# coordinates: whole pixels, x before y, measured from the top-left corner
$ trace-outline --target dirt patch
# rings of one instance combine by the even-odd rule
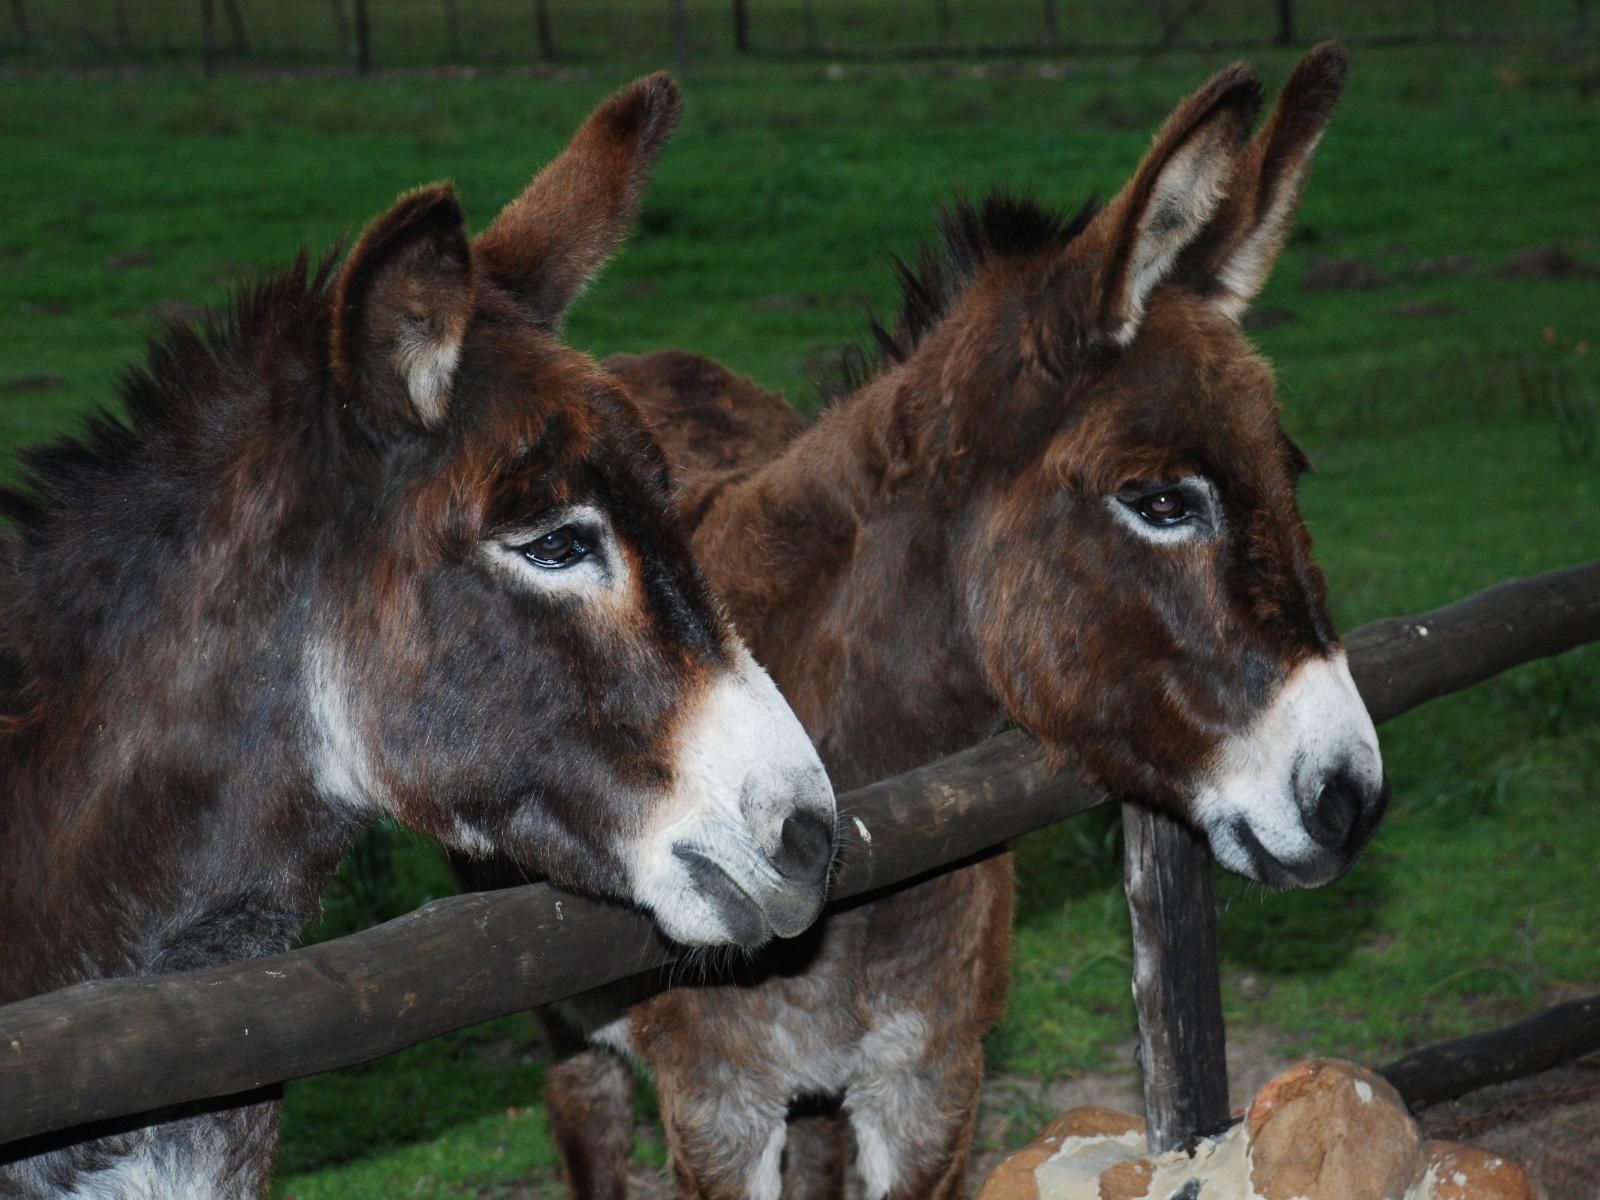
[[[1334,259],[1319,259],[1308,269],[1301,283],[1302,289],[1309,291],[1326,291],[1368,289],[1384,286],[1390,282],[1390,275],[1378,268],[1353,256]]]
[[[1551,280],[1600,276],[1600,270],[1582,264],[1570,251],[1559,245],[1550,245],[1526,250],[1504,260],[1496,269],[1496,275],[1506,278]]]

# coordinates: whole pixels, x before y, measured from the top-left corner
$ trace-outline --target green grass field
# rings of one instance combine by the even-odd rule
[[[1287,425],[1317,462],[1303,499],[1343,626],[1435,606],[1498,580],[1600,556],[1600,56],[1591,43],[1357,51],[1347,98],[1323,149],[1296,234],[1259,306],[1291,315],[1256,336],[1278,367]],[[111,395],[160,315],[220,302],[233,282],[350,233],[406,186],[450,176],[477,222],[486,221],[617,80],[224,78],[155,74],[0,77],[0,451],[51,435]],[[1150,64],[1083,62],[1054,78],[1021,61],[989,71],[749,65],[691,75],[685,124],[664,158],[634,241],[571,316],[570,340],[595,354],[680,345],[716,355],[809,406],[815,369],[863,334],[862,307],[892,303],[887,253],[912,249],[941,197],[1004,182],[1066,205],[1119,185],[1167,107],[1223,60],[1176,55]],[[1372,847],[1348,878],[1326,891],[1283,895],[1225,880],[1221,932],[1229,1018],[1270,1029],[1284,1047],[1372,1059],[1600,985],[1600,649],[1526,667],[1382,728],[1395,805]],[[284,1112],[283,1196],[508,1196],[516,1179],[552,1180],[553,1162],[537,1100],[544,1061],[532,1021],[513,1017],[364,1068],[290,1085]],[[1113,826],[1094,814],[1024,840],[1014,1002],[990,1049],[993,1068],[1037,1079],[1103,1065],[1131,1030],[1127,939]],[[450,888],[430,850],[404,833],[372,838],[331,894],[322,933],[345,931]],[[1560,243],[1587,269],[1558,279],[1505,277],[1497,268],[1515,253]],[[1321,260],[1354,257],[1381,273],[1370,288],[1314,292],[1300,286]],[[1291,57],[1256,55],[1270,85],[1282,81]]]

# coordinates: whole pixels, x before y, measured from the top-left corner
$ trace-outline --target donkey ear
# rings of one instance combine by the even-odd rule
[[[389,211],[369,224],[346,261],[336,284],[332,336],[332,366],[335,384],[349,403],[356,404],[377,427],[414,426],[437,428],[444,420],[465,331],[473,306],[473,275],[461,207],[450,185],[435,185],[405,194]]]
[[[1302,197],[1316,150],[1331,119],[1347,75],[1348,57],[1342,46],[1330,41],[1315,46],[1296,66],[1269,119],[1240,158],[1235,184],[1207,230],[1184,254],[1178,271],[1186,284],[1208,297],[1223,314],[1236,321],[1265,283],[1287,237],[1290,222]]]
[[[593,112],[560,156],[546,166],[476,239],[473,249],[480,266],[498,283],[510,290],[545,328],[556,330],[569,303],[582,291],[626,233],[638,209],[651,167],[678,119],[682,104],[678,87],[666,73],[657,73],[621,89]]]
[[[1238,64],[1219,73],[1183,103],[1168,117],[1131,181],[1095,219],[1071,254],[1094,254],[1096,329],[1121,346],[1129,344],[1137,333],[1150,292],[1168,276],[1180,252],[1199,234],[1222,200],[1232,178],[1235,162],[1260,105],[1260,84],[1249,68]]]

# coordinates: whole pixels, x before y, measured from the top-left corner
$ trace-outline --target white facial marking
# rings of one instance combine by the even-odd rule
[[[440,338],[420,333],[403,339],[397,349],[398,365],[414,407],[424,425],[432,429],[442,423],[446,411],[449,391],[463,346],[459,337]]]
[[[318,638],[314,642],[306,663],[305,674],[313,744],[311,756],[313,778],[319,792],[366,820],[388,811],[389,805],[378,784],[365,736],[361,733],[345,681],[346,672],[341,655],[329,638]]]
[[[1229,869],[1254,877],[1253,859],[1233,828],[1241,820],[1274,860],[1292,866],[1326,859],[1325,851],[1308,832],[1297,800],[1296,781],[1323,779],[1342,768],[1363,786],[1375,789],[1382,780],[1382,764],[1375,728],[1351,676],[1342,650],[1330,657],[1310,660],[1294,670],[1276,697],[1249,728],[1229,739],[1198,783],[1193,817],[1208,835],[1214,855]]]
[[[832,823],[833,794],[816,751],[768,675],[739,644],[732,669],[712,686],[695,714],[687,720],[675,759],[675,791],[639,844],[632,866],[634,892],[670,937],[690,945],[727,941],[728,930],[715,905],[694,886],[688,868],[674,853],[674,847],[687,847],[714,861],[742,892],[757,902],[789,887],[768,858],[779,851],[783,821],[800,810]]]
[[[535,525],[504,532],[483,543],[479,551],[490,565],[507,576],[515,585],[554,595],[572,595],[618,606],[628,602],[632,592],[632,573],[604,511],[590,505],[573,505],[549,513]],[[537,542],[540,538],[570,526],[580,533],[588,548],[587,554],[564,566],[543,566],[531,561],[521,548]]]
[[[1188,494],[1188,498],[1198,503],[1195,518],[1170,525],[1158,525],[1146,520],[1128,503],[1114,495],[1102,498],[1104,504],[1115,520],[1145,541],[1160,545],[1175,545],[1214,540],[1223,533],[1223,511],[1214,485],[1205,476],[1191,475],[1162,490]]]

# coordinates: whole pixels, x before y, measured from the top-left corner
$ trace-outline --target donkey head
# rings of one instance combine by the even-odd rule
[[[1346,74],[1343,50],[1326,44],[1301,61],[1264,128],[1250,141],[1260,85],[1243,67],[1222,72],[1175,110],[1129,184],[1107,205],[1072,222],[1052,221],[1002,198],[967,214],[966,242],[974,248],[970,285],[902,371],[900,425],[888,438],[922,440],[949,494],[969,497],[952,534],[966,612],[983,671],[1010,714],[1060,758],[1076,758],[1110,787],[1184,814],[1205,831],[1220,862],[1249,877],[1275,884],[1314,885],[1338,876],[1372,833],[1387,800],[1378,744],[1326,612],[1325,590],[1295,498],[1305,458],[1281,429],[1271,374],[1236,324],[1277,256]],[[924,405],[908,424],[907,404]]]
[[[626,232],[652,161],[676,120],[680,98],[670,79],[656,75],[617,94],[592,115],[571,143],[484,232],[469,240],[454,192],[444,185],[410,193],[366,229],[334,285],[330,370],[338,407],[344,525],[337,555],[323,565],[342,603],[321,614],[303,662],[313,774],[320,791],[363,813],[386,813],[467,854],[504,850],[561,884],[638,901],[679,942],[752,944],[802,930],[818,913],[834,840],[833,795],[810,743],[771,682],[735,636],[699,573],[675,517],[664,461],[615,381],[556,337],[563,311]]]

